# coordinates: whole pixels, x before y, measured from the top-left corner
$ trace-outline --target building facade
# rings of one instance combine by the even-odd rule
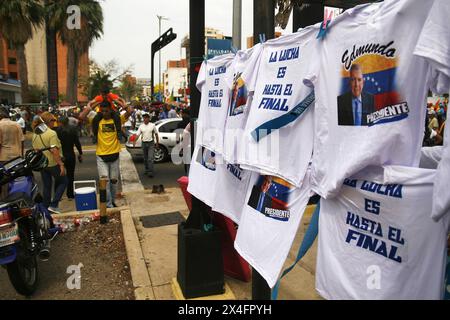
[[[167,70],[163,73],[164,85],[164,94],[166,98],[172,95],[176,98],[183,97],[187,86],[188,65],[186,58],[181,60],[173,60],[167,62]]]
[[[0,35],[0,104],[8,104],[21,103],[21,86],[19,81],[19,77],[18,73],[19,69],[16,52],[8,42]]]

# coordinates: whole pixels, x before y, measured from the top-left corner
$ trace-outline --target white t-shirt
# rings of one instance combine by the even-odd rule
[[[204,146],[218,153],[223,153],[223,135],[230,97],[230,90],[226,82],[226,79],[232,71],[230,67],[234,58],[234,54],[228,54],[217,56],[203,63],[199,72],[197,83],[197,87],[201,92],[201,98],[196,139],[196,143]]]
[[[437,169],[442,157],[443,147],[441,146],[435,146],[433,147],[424,147],[422,148],[420,164],[419,166],[420,168],[429,169]]]
[[[216,175],[217,179],[216,190],[212,210],[218,212],[227,217],[237,224],[239,224],[242,213],[244,209],[247,191],[251,175],[251,172],[244,170],[238,165],[225,162],[216,166]]]
[[[450,15],[450,2],[446,0],[435,0],[424,28],[418,42],[416,49],[414,53],[419,56],[424,57],[432,66],[433,73],[432,74],[434,84],[433,91],[438,94],[445,93],[449,93],[450,83],[450,32],[448,24],[448,18]],[[448,192],[450,177],[450,129],[444,130],[444,147],[442,153],[442,159],[439,164],[434,187],[432,216],[436,221],[443,217],[450,209],[450,193]],[[447,109],[447,120],[449,114]]]
[[[446,258],[446,249],[448,221],[436,223],[428,216],[432,205],[431,194],[436,170],[392,166],[365,173],[360,172],[360,180],[346,179],[340,193],[336,198],[327,200],[322,199],[319,222],[319,239],[316,274],[316,288],[319,294],[326,299],[442,299]]]
[[[189,172],[189,177],[188,192],[195,197],[211,207],[214,205],[217,180],[217,167],[220,162],[220,156],[204,147],[197,145],[195,148],[192,159]]]
[[[17,121],[17,122],[23,130],[24,129],[25,129],[26,126],[25,121],[21,116]]]
[[[231,92],[230,104],[228,109],[225,127],[224,140],[224,149],[223,156],[225,160],[231,163],[237,163],[238,154],[245,151],[246,146],[243,142],[243,135],[253,96],[253,91],[247,85],[244,80],[254,82],[253,78],[257,76],[257,70],[261,55],[262,44],[258,44],[249,49],[238,51],[230,68],[233,71],[228,74],[226,82]]]
[[[156,128],[154,123],[149,122],[148,124],[143,123],[140,125],[136,134],[139,138],[140,135],[142,135],[142,142],[151,142],[155,139],[153,139],[153,135],[156,134]]]
[[[419,166],[426,111],[426,97],[429,86],[430,65],[423,59],[412,54],[433,1],[413,0],[387,0],[383,2],[359,6],[346,11],[331,22],[328,33],[321,44],[320,53],[317,58],[320,66],[305,82],[314,85],[316,98],[315,113],[315,137],[312,176],[313,190],[324,198],[331,198],[337,195],[345,178],[353,175],[368,166],[392,165]]]
[[[262,176],[253,172],[249,185],[246,204],[240,221],[235,244],[235,248],[246,261],[261,274],[271,288],[275,286],[291,247],[310,196],[309,174],[307,174],[300,189],[279,178],[267,176]]]
[[[304,176],[312,157],[314,129],[314,109],[312,103],[301,115],[291,122],[278,129],[276,122],[272,125],[266,125],[274,121],[279,121],[281,117],[288,117],[298,104],[314,91],[309,87],[303,84],[302,79],[310,73],[317,55],[318,40],[316,38],[319,30],[315,25],[290,35],[268,41],[263,44],[263,51],[260,59],[259,68],[253,68],[257,73],[257,77],[253,77],[253,82],[247,80],[249,90],[254,89],[254,96],[246,124],[243,142],[247,147],[247,153],[237,161],[245,168],[266,174],[278,176],[299,187]],[[271,134],[264,137],[260,136],[260,140],[255,140],[255,130],[260,129],[263,125],[263,133],[268,131],[267,126],[272,130]]]

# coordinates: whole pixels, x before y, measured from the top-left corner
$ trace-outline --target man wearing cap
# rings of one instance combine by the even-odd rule
[[[153,166],[154,158],[154,151],[155,145],[158,149],[159,145],[159,138],[154,124],[150,122],[150,116],[147,112],[143,117],[145,121],[140,125],[136,134],[136,138],[133,143],[133,146],[135,146],[137,140],[142,136],[142,145],[144,158],[145,172],[148,176],[152,178],[154,174],[154,164]]]

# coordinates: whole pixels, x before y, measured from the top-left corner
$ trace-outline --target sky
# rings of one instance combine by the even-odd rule
[[[104,19],[104,33],[102,38],[96,41],[90,51],[90,58],[101,64],[115,59],[122,70],[133,65],[132,74],[138,78],[150,78],[151,68],[151,43],[159,37],[159,24],[157,15],[166,17],[170,20],[162,20],[161,32],[163,33],[172,27],[178,38],[161,50],[162,72],[166,69],[167,61],[184,58],[184,54],[180,47],[181,41],[189,32],[189,0],[100,0],[103,9]],[[232,36],[232,10],[233,0],[205,0],[206,11],[205,26],[217,29],[227,36]],[[242,0],[242,49],[246,49],[246,38],[253,35],[253,0]],[[285,33],[291,33],[292,29],[292,17],[285,31],[277,28],[276,30]],[[158,55],[155,55],[155,79],[157,79],[159,67]]]

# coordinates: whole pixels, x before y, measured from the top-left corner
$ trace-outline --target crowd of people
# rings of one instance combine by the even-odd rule
[[[423,146],[429,147],[434,146],[439,146],[443,145],[443,141],[446,119],[446,113],[448,105],[448,99],[444,99],[443,101],[439,100],[436,104],[429,103],[427,106],[427,114],[425,126],[425,134]]]
[[[54,108],[50,106],[37,108],[0,106],[0,165],[11,160],[24,155],[24,144],[26,133],[30,132],[33,149],[42,149],[54,146],[51,150],[43,152],[48,159],[48,167],[41,172],[43,200],[45,206],[53,213],[60,213],[59,204],[65,192],[69,201],[75,198],[73,183],[75,179],[75,172],[77,159],[81,163],[83,159],[83,149],[79,137],[91,137],[96,147],[98,177],[106,177],[108,181],[107,188],[107,208],[117,207],[115,200],[119,178],[119,154],[122,148],[121,139],[127,139],[130,130],[137,130],[138,134],[142,136],[143,148],[147,174],[153,178],[153,155],[155,146],[158,147],[159,139],[153,123],[159,120],[182,117],[181,124],[188,125],[188,110],[177,108],[171,105],[130,104],[120,97],[110,92],[109,88],[104,88],[85,108],[71,107]],[[78,155],[74,154],[77,148]]]

